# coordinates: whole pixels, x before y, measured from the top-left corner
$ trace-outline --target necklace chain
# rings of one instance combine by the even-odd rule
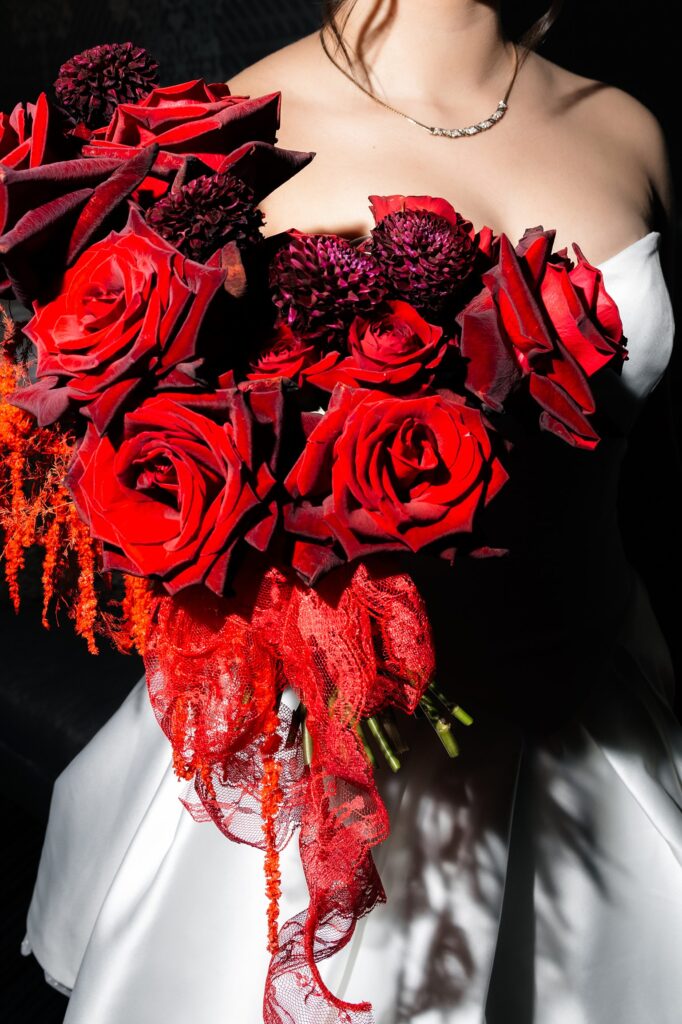
[[[508,100],[519,69],[518,47],[513,42],[514,58],[514,67],[510,82],[503,98],[498,104],[496,110],[488,117],[474,124],[461,128],[446,128],[428,125],[390,105],[361,83],[334,58],[327,47],[324,36],[324,28],[319,31],[320,42],[325,53],[333,65],[340,71],[355,85],[369,97],[387,109],[397,114],[413,124],[424,129],[432,135],[453,138],[458,138],[476,135],[491,128],[502,119],[508,108]]]

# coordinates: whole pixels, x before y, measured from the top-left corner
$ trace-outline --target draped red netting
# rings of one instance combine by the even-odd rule
[[[336,997],[321,978],[317,963],[341,950],[352,936],[357,920],[387,899],[372,857],[372,848],[388,837],[391,826],[356,724],[389,706],[412,714],[435,672],[433,645],[425,604],[410,577],[383,564],[363,562],[330,573],[315,590],[304,585],[291,572],[270,566],[260,573],[248,562],[236,577],[234,597],[219,598],[199,588],[158,600],[145,656],[149,692],[156,717],[172,744],[176,773],[192,781],[202,809],[231,840],[265,849],[269,914],[270,962],[263,1007],[265,1024],[286,1024],[303,1019],[328,1024],[369,1024],[373,1020],[370,1003],[350,1003]],[[310,895],[309,906],[276,929],[279,876],[277,855],[298,828],[302,863]],[[288,686],[300,697],[313,752],[308,765],[304,756],[301,729],[295,728],[295,711],[280,697]]]

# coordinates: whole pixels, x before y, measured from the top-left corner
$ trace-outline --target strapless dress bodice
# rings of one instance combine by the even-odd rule
[[[672,304],[663,273],[660,256],[660,232],[653,230],[599,265],[606,289],[618,305],[628,346],[628,359],[623,367],[622,382],[629,392],[639,399],[645,399],[661,378],[671,357],[674,333],[674,321]]]
[[[509,550],[503,557],[480,559],[461,557],[451,566],[429,556],[410,556],[410,568],[429,606],[442,684],[475,709],[491,708],[543,730],[574,709],[595,684],[616,639],[636,578],[624,551],[618,521],[618,484],[629,432],[639,406],[660,380],[671,356],[674,328],[672,306],[661,265],[658,232],[652,231],[600,265],[606,289],[620,308],[629,356],[619,377],[607,370],[595,381],[602,439],[594,452],[572,448],[546,432],[519,435],[505,460],[511,479],[488,508],[482,527],[484,544]]]

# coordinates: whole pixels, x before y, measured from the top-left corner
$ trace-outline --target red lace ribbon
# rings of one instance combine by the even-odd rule
[[[204,811],[230,839],[266,850],[270,961],[263,1006],[264,1024],[372,1024],[371,1003],[350,1003],[335,996],[324,983],[316,964],[345,947],[359,918],[387,899],[370,851],[390,834],[389,820],[355,723],[390,706],[412,713],[434,673],[433,643],[425,606],[410,576],[361,562],[329,574],[316,589],[307,588],[290,573],[271,567],[259,572],[245,566],[235,584],[236,597],[220,598],[199,589],[159,600],[145,657],[149,692],[156,717],[172,743],[176,772],[191,780]],[[277,900],[280,890],[277,854],[300,825],[300,855],[310,895],[309,906],[277,929]],[[306,722],[312,741],[312,763],[304,764],[300,733],[292,728],[292,710],[279,699],[287,685],[295,689],[307,711]]]

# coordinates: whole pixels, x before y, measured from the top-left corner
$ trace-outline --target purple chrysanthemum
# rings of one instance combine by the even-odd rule
[[[471,223],[458,216],[456,224],[430,210],[408,209],[389,214],[382,219],[373,230],[370,244],[371,250],[384,269],[392,290],[397,296],[422,310],[439,311],[445,306],[473,270],[477,251],[477,242],[472,236]]]
[[[382,268],[374,256],[339,236],[331,234],[307,234],[294,232],[288,246],[279,251],[271,266],[270,279],[274,302],[280,311],[280,319],[301,337],[324,339],[331,345],[346,328],[355,315],[370,311],[386,297],[387,285]]]
[[[216,249],[230,241],[235,241],[241,249],[256,243],[261,239],[260,229],[263,223],[263,215],[256,205],[253,190],[237,176],[228,172],[199,176],[175,191],[170,191],[153,205],[146,214],[146,220],[160,235],[187,256],[199,262],[206,260]]]
[[[59,102],[76,123],[83,123],[91,129],[106,125],[110,120],[118,103],[137,103],[147,95],[158,81],[158,64],[147,50],[130,42],[94,46],[72,57],[61,66],[54,88]]]

